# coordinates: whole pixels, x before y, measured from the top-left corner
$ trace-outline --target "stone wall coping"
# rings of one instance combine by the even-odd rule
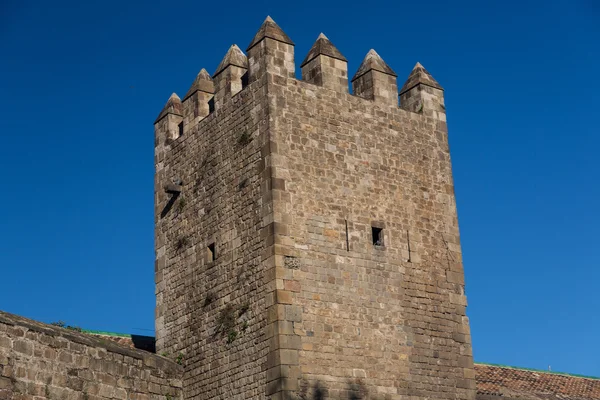
[[[142,350],[127,347],[112,341],[104,339],[84,333],[46,324],[0,310],[0,323],[16,327],[20,327],[50,336],[63,338],[69,341],[81,344],[87,346],[102,348],[110,352],[119,354],[143,361],[145,366],[158,369],[171,376],[179,378],[183,372],[183,367],[173,361],[161,356]]]

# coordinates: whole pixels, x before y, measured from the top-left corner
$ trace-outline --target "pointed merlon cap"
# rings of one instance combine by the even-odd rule
[[[294,45],[292,41],[275,22],[269,15],[265,20],[249,45],[246,51],[248,51],[262,40],[267,37],[287,44]]]
[[[396,73],[390,68],[374,49],[370,49],[361,64],[358,70],[352,79],[353,81],[371,70],[374,70],[390,75],[397,77]]]
[[[214,85],[211,77],[207,71],[203,68],[198,74],[192,85],[182,100],[184,101],[196,92],[200,91],[208,93],[214,93]]]
[[[160,113],[154,123],[156,124],[159,121],[164,117],[169,114],[173,114],[181,116],[183,115],[182,110],[182,104],[181,100],[175,92],[170,97]]]
[[[329,40],[323,33],[321,33],[309,51],[307,55],[301,65],[302,67],[318,56],[323,55],[337,59],[347,62],[347,60],[341,53]]]
[[[213,78],[217,76],[221,72],[229,66],[232,65],[248,69],[248,61],[246,56],[237,45],[233,44],[229,49],[225,56],[219,65],[216,71],[213,75]]]
[[[404,84],[400,91],[400,95],[408,91],[419,84],[423,84],[437,89],[444,90],[439,84],[421,64],[417,62],[410,74],[407,80]]]

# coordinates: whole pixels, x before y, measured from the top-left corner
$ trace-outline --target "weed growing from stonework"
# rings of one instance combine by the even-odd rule
[[[217,320],[218,332],[229,332],[234,329],[235,323],[235,311],[234,307],[229,303],[221,312]]]
[[[241,328],[242,332],[245,332],[248,328],[248,322],[246,321],[244,321]]]
[[[164,352],[163,351],[160,355],[164,357],[168,357],[168,353]]]
[[[238,334],[237,333],[235,330],[230,330],[228,333],[227,339],[227,343],[230,344],[236,339]]]
[[[182,365],[183,363],[184,355],[183,353],[179,353],[175,360],[178,365]]]
[[[241,146],[244,146],[248,144],[252,141],[252,137],[245,131],[239,136],[238,140],[238,144]]]
[[[166,394],[166,396],[165,394],[166,400],[172,400],[172,396],[170,394]]]
[[[51,324],[49,325],[55,326],[66,329],[78,332],[82,332],[83,331],[81,327],[67,325],[64,321],[60,320],[58,321],[49,323]]]
[[[178,215],[182,213],[187,203],[185,199],[185,197],[181,197],[181,199],[177,202],[176,211]]]
[[[423,109],[423,103],[420,103],[416,110],[417,113],[422,113]]]

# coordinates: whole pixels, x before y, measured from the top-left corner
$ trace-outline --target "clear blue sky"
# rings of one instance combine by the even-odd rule
[[[244,50],[268,13],[296,43],[296,68],[322,30],[348,59],[351,76],[368,50],[374,47],[403,80],[419,60],[445,88],[474,350],[476,361],[498,363],[600,376],[600,352],[599,173],[597,153],[600,148],[600,7],[596,1],[464,1],[316,2],[114,1],[3,1],[0,9],[0,130],[2,138],[0,260],[1,274],[0,309],[48,322],[60,319],[82,328],[153,335],[154,292],[153,273],[153,121],[173,90],[183,96],[202,66],[212,73],[232,42]]]

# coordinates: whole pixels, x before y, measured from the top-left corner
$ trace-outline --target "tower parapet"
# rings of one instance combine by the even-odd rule
[[[340,92],[348,93],[348,83],[347,60],[341,53],[329,40],[322,32],[309,51],[301,65],[303,80],[321,86]]]
[[[176,93],[172,93],[167,102],[154,122],[155,126],[155,139],[163,143],[168,140],[173,140],[178,138],[182,133],[183,107],[181,100]],[[157,126],[160,122],[161,126]]]
[[[209,115],[210,111],[209,102],[214,96],[214,84],[211,77],[206,69],[202,68],[188,91],[183,99],[184,133],[185,135],[189,128],[202,119]]]
[[[274,79],[284,81],[289,78],[294,78],[295,74],[294,53],[294,43],[288,36],[275,22],[269,15],[267,17],[257,32],[248,46],[247,50],[249,61],[249,74],[248,81],[251,83],[268,73],[272,75]]]
[[[248,60],[245,54],[241,51],[237,45],[233,44],[228,51],[213,75],[214,89],[214,102],[215,110],[220,109],[227,100],[238,93],[243,89],[244,85],[243,79],[248,69]]]
[[[352,79],[353,91],[355,95],[378,102],[398,106],[398,101],[396,75],[394,71],[388,66],[375,50],[371,49],[364,58],[358,70]]]
[[[444,90],[425,68],[418,62],[417,62],[400,91],[400,104],[403,109],[425,115],[441,121],[446,121],[446,115],[444,101]]]

